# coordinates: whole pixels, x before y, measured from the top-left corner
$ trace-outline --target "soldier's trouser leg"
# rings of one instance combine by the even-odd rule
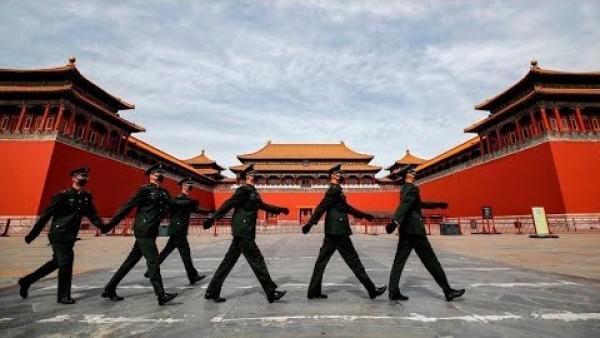
[[[267,268],[264,258],[260,250],[256,244],[254,239],[241,239],[240,242],[240,249],[260,283],[263,289],[267,295],[273,292],[277,287],[277,286],[272,279]]]
[[[324,272],[327,265],[332,255],[335,253],[336,247],[335,243],[325,234],[324,240],[314,267],[313,273],[311,279],[307,292],[308,296],[315,295],[320,295],[322,291],[322,281]]]
[[[353,272],[357,278],[369,293],[375,292],[375,286],[374,284],[367,274],[365,269],[357,253],[349,236],[341,236],[336,241],[336,245],[339,252],[343,259]]]
[[[178,250],[186,271],[186,273],[190,281],[197,276],[198,276],[198,272],[195,268],[191,256],[191,252],[188,240],[187,241],[187,236],[178,236],[173,239]]]
[[[54,259],[58,267],[58,279],[57,298],[70,297],[72,274],[73,261],[74,261],[73,243],[51,243],[54,253]]]
[[[389,294],[396,294],[400,293],[399,287],[399,283],[403,269],[408,258],[413,248],[412,243],[406,235],[401,235],[398,243],[396,252],[390,275],[389,284]]]
[[[206,290],[206,293],[211,295],[216,296],[220,295],[221,289],[224,281],[233,268],[241,254],[239,244],[240,238],[234,237],[229,248],[229,249],[214,275]]]
[[[173,236],[170,236],[167,243],[158,256],[157,263],[160,266],[164,261],[172,252],[176,247],[176,242]]]
[[[71,291],[72,273],[73,265],[65,265],[67,266],[62,266],[58,268],[58,283],[57,298],[59,299],[65,297],[70,299]]]
[[[25,284],[30,285],[49,274],[59,268],[54,258],[43,265],[38,268],[38,269],[22,278],[22,280]]]
[[[137,239],[128,256],[111,279],[105,287],[105,291],[115,291],[117,287],[120,282],[134,266],[138,263],[142,256],[142,252],[140,248]]]
[[[158,250],[155,242],[156,238],[140,238],[136,238],[142,254],[146,260],[147,270],[149,273],[149,278],[154,290],[155,295],[159,296],[165,293],[160,273],[160,269],[158,263]]]
[[[444,290],[450,289],[445,273],[434,252],[426,236],[415,236],[413,243],[413,246],[417,254],[427,270],[433,277],[439,286]]]

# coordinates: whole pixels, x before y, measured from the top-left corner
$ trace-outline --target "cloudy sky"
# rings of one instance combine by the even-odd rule
[[[87,77],[111,93],[137,105],[122,116],[146,127],[147,132],[137,136],[181,158],[193,157],[204,147],[209,155],[225,166],[238,164],[234,155],[254,151],[270,140],[274,142],[337,142],[343,139],[352,149],[375,155],[374,165],[388,166],[408,149],[419,157],[431,157],[470,137],[462,129],[487,115],[472,107],[517,81],[527,72],[531,58],[538,59],[542,68],[582,71],[600,70],[600,1],[315,1],[45,1],[5,0],[0,2],[0,68],[28,68],[58,66],[66,63],[69,56],[76,56],[78,69]]]

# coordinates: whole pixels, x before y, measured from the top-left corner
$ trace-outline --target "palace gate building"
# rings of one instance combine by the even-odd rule
[[[423,197],[434,197],[448,202],[450,206],[447,212],[449,216],[480,216],[482,206],[491,206],[497,215],[531,215],[531,207],[542,206],[550,214],[600,213],[600,122],[600,72],[579,73],[542,69],[532,60],[529,72],[514,85],[492,98],[476,105],[476,109],[490,112],[487,117],[466,128],[465,132],[478,135],[418,166],[418,179]]]
[[[76,68],[75,59],[71,58],[67,65],[54,68],[28,70],[0,69],[0,152],[1,156],[0,185],[3,196],[0,200],[0,217],[18,219],[27,224],[43,211],[51,196],[71,185],[69,173],[72,168],[83,165],[91,167],[89,190],[93,192],[96,206],[100,215],[106,217],[112,216],[120,205],[133,195],[138,187],[148,181],[143,172],[150,165],[159,162],[165,164],[167,172],[165,184],[172,194],[178,193],[177,180],[183,176],[192,175],[200,188],[193,192],[205,207],[214,208],[213,189],[215,180],[196,171],[193,167],[131,135],[145,129],[119,116],[119,111],[133,109],[134,105],[111,95],[83,76]]]

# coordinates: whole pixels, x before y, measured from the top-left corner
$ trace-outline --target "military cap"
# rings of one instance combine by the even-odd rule
[[[161,163],[157,163],[148,168],[145,172],[145,175],[148,176],[154,173],[161,172],[165,172]]]
[[[247,175],[253,176],[255,175],[254,166],[254,164],[250,164],[244,169],[240,172],[240,178],[245,179]]]
[[[83,166],[81,167],[80,167],[73,169],[70,173],[71,176],[80,175],[85,175],[89,174],[90,171],[88,167],[84,166]]]
[[[178,183],[181,187],[183,184],[193,184],[194,182],[192,176],[188,176],[186,177],[185,177],[178,182]]]
[[[342,164],[338,164],[332,167],[328,170],[328,173],[330,176],[337,173],[342,174],[341,165]]]

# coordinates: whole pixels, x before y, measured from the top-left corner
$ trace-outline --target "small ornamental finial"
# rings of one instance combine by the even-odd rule
[[[340,140],[340,144],[345,145],[345,142],[342,140]]]
[[[409,149],[406,149],[406,153],[407,155],[410,154]]]
[[[204,155],[205,154],[205,150],[203,148],[201,151],[201,155]]]
[[[68,60],[68,65],[71,66],[75,66],[76,58],[73,56],[71,56]]]
[[[267,140],[267,144],[271,144],[273,142],[271,140]]]
[[[530,63],[531,67],[531,69],[539,69],[538,62],[536,59],[532,59]]]

